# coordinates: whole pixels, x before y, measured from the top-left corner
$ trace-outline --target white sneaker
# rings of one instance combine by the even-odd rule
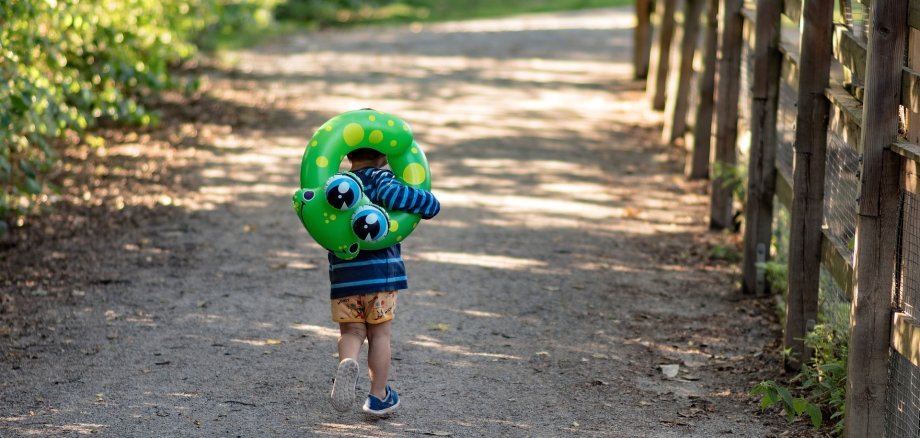
[[[330,395],[332,404],[335,409],[341,412],[346,412],[352,408],[355,398],[355,393],[359,367],[357,362],[353,359],[347,358],[340,362],[336,372],[332,390]]]

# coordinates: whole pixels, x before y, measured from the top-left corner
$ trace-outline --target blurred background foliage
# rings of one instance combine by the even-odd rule
[[[145,98],[165,90],[183,87],[194,89],[196,81],[182,82],[169,73],[201,52],[243,46],[293,28],[338,26],[372,22],[377,23],[455,19],[627,4],[630,0],[463,0],[4,0],[0,2],[0,235],[12,225],[21,225],[24,218],[49,205],[49,200],[61,189],[55,185],[53,175],[61,172],[60,150],[80,143],[92,146],[101,140],[85,134],[104,120],[143,126],[157,125],[158,115],[145,106]]]

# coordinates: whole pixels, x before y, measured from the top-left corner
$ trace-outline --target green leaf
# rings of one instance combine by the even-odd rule
[[[13,105],[13,111],[20,114],[24,112],[29,109],[29,105],[26,100],[22,95],[14,94],[11,97],[12,107]]]
[[[25,159],[20,159],[19,166],[20,168],[28,178],[35,178],[36,176],[35,170],[33,168]]]
[[[782,399],[784,403],[784,407],[787,411],[794,408],[794,402],[793,398],[791,394],[787,388],[781,386],[777,386],[776,390]]]
[[[765,394],[762,398],[760,403],[761,411],[763,411],[769,408],[775,404],[776,400],[776,399],[769,394]]]
[[[42,193],[42,187],[41,183],[36,180],[32,178],[26,178],[22,188],[26,192],[35,195]]]
[[[4,180],[4,179],[8,178],[12,171],[12,167],[8,160],[4,157],[0,155],[0,180]]]
[[[806,400],[802,398],[795,398],[793,401],[793,409],[796,416],[800,415],[805,412],[806,408],[810,403]]]
[[[811,403],[808,403],[805,408],[805,411],[809,416],[811,420],[813,427],[817,429],[823,424],[823,415],[820,409],[815,405]]]

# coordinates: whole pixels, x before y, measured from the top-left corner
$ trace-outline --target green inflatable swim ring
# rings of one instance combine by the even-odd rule
[[[293,195],[293,207],[305,228],[315,241],[338,257],[346,260],[355,258],[361,250],[384,249],[402,241],[414,230],[421,216],[402,211],[390,211],[371,202],[363,192],[363,187],[359,179],[349,172],[339,172],[341,163],[350,151],[361,148],[370,148],[385,154],[397,179],[411,187],[429,190],[431,186],[429,166],[422,148],[414,141],[410,127],[405,121],[384,112],[365,109],[343,113],[329,120],[318,129],[306,147],[300,169],[300,189]]]

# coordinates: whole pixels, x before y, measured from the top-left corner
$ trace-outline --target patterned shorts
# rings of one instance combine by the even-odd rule
[[[331,305],[332,321],[339,323],[358,323],[379,324],[393,319],[395,315],[397,291],[387,291],[361,295],[357,295],[340,298],[332,299]]]

